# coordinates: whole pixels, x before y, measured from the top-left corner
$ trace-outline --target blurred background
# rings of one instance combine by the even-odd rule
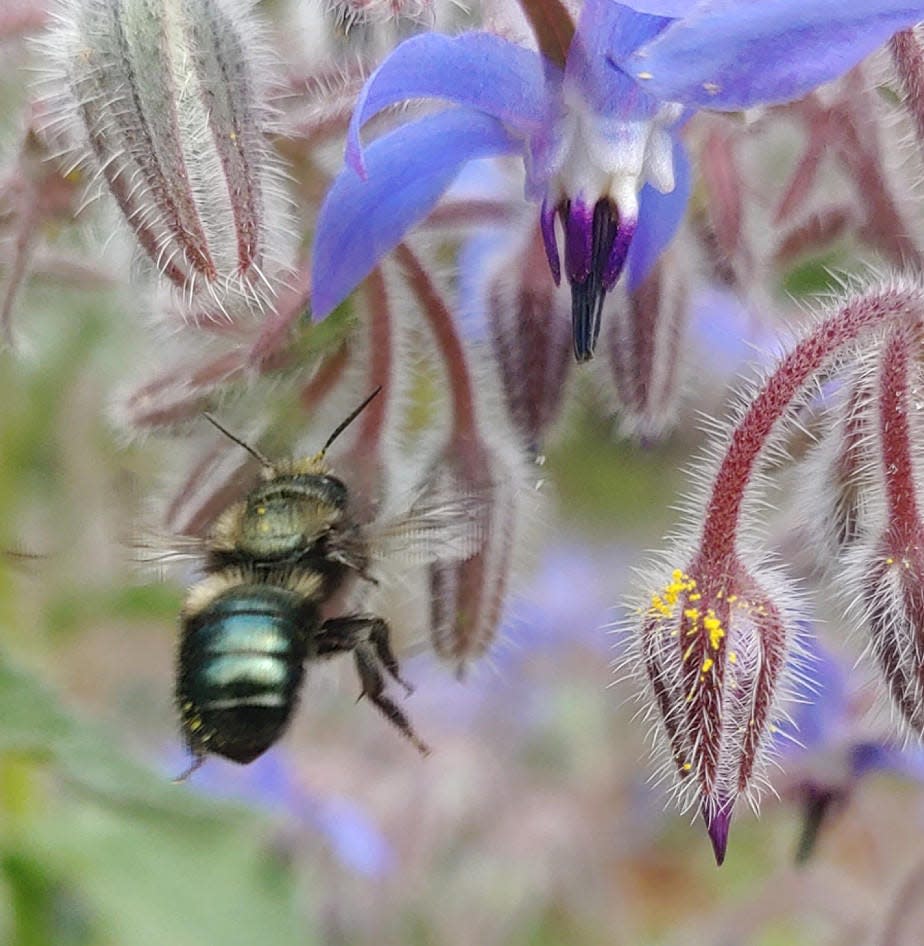
[[[562,421],[566,431],[543,468],[557,495],[546,508],[541,551],[516,580],[498,645],[460,681],[426,653],[405,658],[404,672],[417,688],[403,706],[434,753],[423,759],[366,705],[355,705],[355,679],[348,658],[311,675],[292,730],[278,746],[247,768],[212,759],[183,786],[170,782],[186,765],[172,705],[174,657],[182,583],[144,581],[124,544],[144,492],[169,465],[170,439],[125,445],[106,422],[108,398],[131,340],[122,313],[99,305],[81,308],[56,286],[35,284],[22,302],[35,351],[27,358],[5,358],[0,378],[0,545],[9,550],[0,570],[0,879],[0,941],[15,946],[296,943],[479,944],[839,944],[871,942],[902,903],[900,929],[912,931],[923,867],[918,840],[924,821],[923,762],[885,748],[870,734],[887,730],[856,721],[874,695],[833,623],[821,630],[818,705],[805,708],[799,738],[808,748],[784,747],[785,771],[772,775],[781,798],[766,798],[759,820],[742,808],[736,817],[727,865],[716,870],[701,823],[665,807],[664,789],[650,785],[645,725],[635,717],[631,688],[612,684],[619,639],[607,632],[639,550],[659,543],[693,437],[646,449],[618,442],[580,394]],[[918,943],[915,931],[887,942]]]
[[[132,291],[71,263],[113,223],[61,226],[43,218],[43,244],[15,304],[19,351],[0,353],[0,758],[0,943],[15,946],[263,946],[330,944],[399,946],[804,946],[923,943],[924,755],[892,745],[857,641],[846,640],[836,616],[813,626],[817,692],[795,714],[798,727],[779,733],[781,766],[759,817],[738,806],[726,865],[717,870],[701,821],[666,806],[664,788],[651,783],[647,724],[638,718],[633,686],[618,681],[620,604],[633,568],[676,522],[675,503],[686,487],[682,469],[703,445],[695,408],[723,416],[729,383],[767,348],[766,325],[718,294],[697,295],[690,336],[697,383],[671,437],[642,444],[620,438],[591,373],[573,385],[534,480],[543,480],[529,541],[534,550],[514,571],[498,641],[461,679],[429,654],[414,629],[396,627],[404,674],[417,689],[402,705],[433,752],[423,759],[365,704],[356,705],[356,679],[348,658],[311,671],[296,721],[281,743],[247,768],[212,758],[185,785],[171,782],[187,765],[172,701],[178,612],[193,570],[155,578],[132,562],[131,540],[153,497],[177,487],[196,428],[129,439],[112,419],[114,393],[145,378],[155,355]],[[23,142],[25,48],[19,33],[0,44],[0,154],[11,161]],[[850,241],[800,261],[775,287],[779,299],[832,285],[827,266],[857,267]],[[265,384],[246,396],[260,412],[288,389]],[[106,250],[112,270],[131,267],[131,254],[116,239]],[[10,277],[9,255],[0,256],[0,277]]]

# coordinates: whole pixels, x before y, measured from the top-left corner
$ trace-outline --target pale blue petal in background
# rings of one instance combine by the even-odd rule
[[[246,803],[262,809],[271,817],[284,823],[288,832],[293,823],[305,830],[317,833],[343,867],[363,876],[376,877],[387,873],[394,863],[394,853],[387,839],[371,817],[358,804],[343,796],[323,794],[309,789],[298,778],[292,762],[280,747],[245,766],[238,766],[213,757],[188,782],[190,789],[198,793],[221,799]],[[176,761],[170,759],[172,770],[176,769]]]

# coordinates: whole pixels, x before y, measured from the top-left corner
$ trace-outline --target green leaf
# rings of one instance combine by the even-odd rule
[[[201,798],[126,757],[112,736],[69,715],[47,689],[27,674],[0,663],[0,768],[12,773],[26,764],[44,777],[27,781],[5,773],[2,792],[10,818],[4,822],[4,872],[17,912],[16,927],[24,944],[48,923],[35,911],[46,911],[51,894],[77,905],[97,933],[92,942],[147,946],[189,946],[311,943],[317,940],[297,914],[292,873],[269,842],[268,822],[250,811]],[[15,782],[18,798],[11,798],[10,784]],[[33,799],[22,799],[30,784]]]

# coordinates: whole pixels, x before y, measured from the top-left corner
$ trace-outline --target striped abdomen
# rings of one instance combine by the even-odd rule
[[[244,764],[253,760],[280,738],[295,707],[303,678],[309,633],[318,619],[315,606],[303,596],[287,588],[261,584],[245,584],[232,587],[183,620],[177,691],[184,735],[192,752],[198,757],[211,752]]]

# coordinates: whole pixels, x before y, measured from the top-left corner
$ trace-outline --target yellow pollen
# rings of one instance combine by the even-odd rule
[[[702,595],[698,592],[694,592],[689,595],[689,601],[694,602],[701,600]]]
[[[696,645],[695,641],[689,645],[683,656],[683,661],[686,662],[691,655]]]
[[[689,608],[684,610],[684,616],[690,620],[695,621],[699,619],[700,613],[698,609],[694,608]]]
[[[650,606],[650,611],[662,616],[669,617],[673,615],[673,610],[682,594],[692,591],[696,585],[695,581],[679,569],[674,569],[671,574],[671,580],[660,592],[652,595]]]
[[[890,566],[894,564],[894,560],[892,557],[888,557],[887,559],[886,557],[885,563]]]
[[[686,772],[687,772],[691,771],[692,767],[692,763],[688,762],[684,762],[682,766],[682,770]]]
[[[711,608],[702,622],[709,635],[710,646],[715,650],[719,648],[720,642],[725,636],[725,632],[721,625],[720,621],[715,615]]]
[[[701,668],[701,673],[705,674],[713,667],[714,663],[713,659],[707,657],[704,661]]]
[[[731,650],[728,655],[728,659],[730,663],[737,663],[737,653]]]

